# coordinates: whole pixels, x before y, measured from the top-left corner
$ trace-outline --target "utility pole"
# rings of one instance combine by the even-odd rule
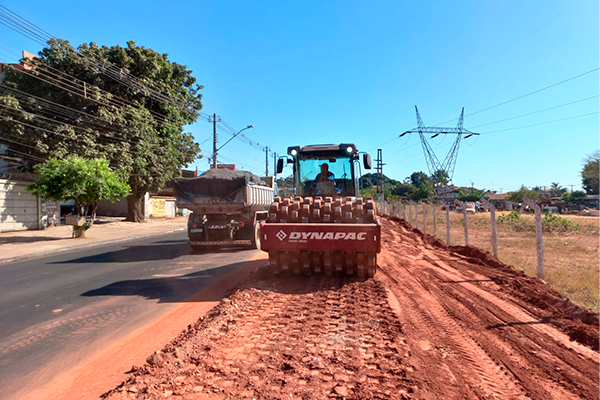
[[[213,164],[213,168],[216,169],[217,167],[217,122],[216,113],[214,113],[213,116]]]
[[[384,200],[384,179],[383,170],[382,149],[377,149],[377,158],[375,161],[377,162],[376,166],[377,176],[377,194],[376,196],[378,200]]]
[[[268,168],[269,170],[269,148],[267,147],[265,147],[266,159],[266,163],[265,176],[268,177],[269,175]]]
[[[273,166],[274,170],[274,174],[273,175],[275,179],[277,175],[277,153],[273,153],[273,157],[274,161]]]

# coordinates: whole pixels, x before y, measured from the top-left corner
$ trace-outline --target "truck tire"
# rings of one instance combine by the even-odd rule
[[[252,244],[251,248],[260,250],[260,223],[258,220],[254,225],[253,234],[251,239],[252,243]]]

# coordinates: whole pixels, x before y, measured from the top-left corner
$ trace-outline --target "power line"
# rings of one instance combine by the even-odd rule
[[[429,97],[420,102],[420,104],[434,97],[448,88],[471,74],[514,47],[561,16],[582,2],[584,0],[580,0],[580,1],[572,5],[541,25],[503,50],[502,51],[476,67],[461,77],[457,79],[451,83]]]
[[[399,138],[397,136],[393,138],[393,139],[379,145],[372,148],[367,151],[368,153],[372,151],[373,150],[380,148],[385,145],[390,143]]]
[[[80,52],[75,49],[75,53],[83,59],[88,61],[87,66],[91,67],[100,73],[132,89],[140,90],[161,101],[175,106],[182,110],[186,109],[182,105],[163,93],[146,85],[136,78],[106,61],[102,62]],[[48,41],[56,38],[52,35],[26,20],[0,4],[0,23],[38,43],[46,46]]]
[[[475,115],[489,110],[512,102],[532,95],[557,86],[576,79],[589,74],[593,72],[598,71],[600,68],[598,67],[593,69],[572,77],[568,78],[564,80],[544,87],[527,93],[508,100],[485,108],[469,114],[466,114],[465,117]],[[454,121],[454,119],[450,119],[450,120],[435,124],[435,126],[444,124],[450,122]]]
[[[23,157],[29,158],[33,160],[42,161],[44,162],[48,160],[47,159],[39,157],[25,153],[15,150],[11,148],[7,148],[10,152],[18,154]]]
[[[0,106],[10,110],[14,113],[14,112],[25,113],[35,118],[40,118],[47,121],[52,124],[60,126],[66,126],[75,129],[83,130],[87,134],[91,133],[85,129],[86,128],[66,123],[66,122],[57,121],[50,118],[46,117],[33,113],[22,110],[2,104]],[[97,135],[106,137],[106,138],[118,141],[119,142],[127,142],[133,145],[137,145],[139,143],[124,139],[113,137],[103,133],[97,132]],[[14,119],[10,121],[17,122],[21,122]]]
[[[580,118],[588,116],[600,114],[600,112],[594,112],[590,113],[574,116],[548,121],[522,126],[503,129],[494,131],[484,132],[481,134],[487,134],[507,131],[521,129],[536,126],[554,123],[563,121],[568,120]]]
[[[465,108],[466,107],[476,104],[512,89],[555,70],[556,70],[572,62],[580,59],[593,53],[598,52],[599,48],[593,50],[585,53],[557,66],[519,82],[487,96],[465,104]],[[435,125],[437,125],[453,121],[455,120],[453,119],[446,121]],[[459,112],[461,108],[459,108],[454,111]]]
[[[471,128],[475,128],[495,124],[511,120],[520,118],[547,111],[559,108],[578,103],[592,99],[600,97],[600,95],[592,96],[574,101],[551,107],[536,111],[535,111],[517,116],[496,121],[484,124],[474,126]]]

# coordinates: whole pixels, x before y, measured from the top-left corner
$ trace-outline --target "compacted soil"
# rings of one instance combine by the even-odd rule
[[[266,268],[259,269],[207,316],[192,324],[166,347],[150,355],[143,366],[133,366],[128,380],[102,397],[109,399],[327,399],[599,399],[598,314],[573,304],[540,280],[529,277],[501,263],[486,252],[470,247],[449,247],[400,220],[383,219],[383,249],[378,259],[379,269],[375,279],[363,280],[351,277],[295,276],[272,277]]]

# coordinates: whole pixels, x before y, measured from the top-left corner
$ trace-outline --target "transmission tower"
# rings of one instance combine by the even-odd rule
[[[478,134],[463,128],[464,114],[464,106],[462,110],[456,128],[442,127],[425,127],[418,110],[417,106],[415,106],[418,127],[400,134],[400,138],[411,133],[418,133],[420,138],[421,143],[430,175],[432,175],[441,170],[447,174],[449,180],[452,180],[456,163],[461,140]],[[450,134],[457,136],[442,164],[438,159],[424,134],[432,134],[431,139],[443,134]]]

